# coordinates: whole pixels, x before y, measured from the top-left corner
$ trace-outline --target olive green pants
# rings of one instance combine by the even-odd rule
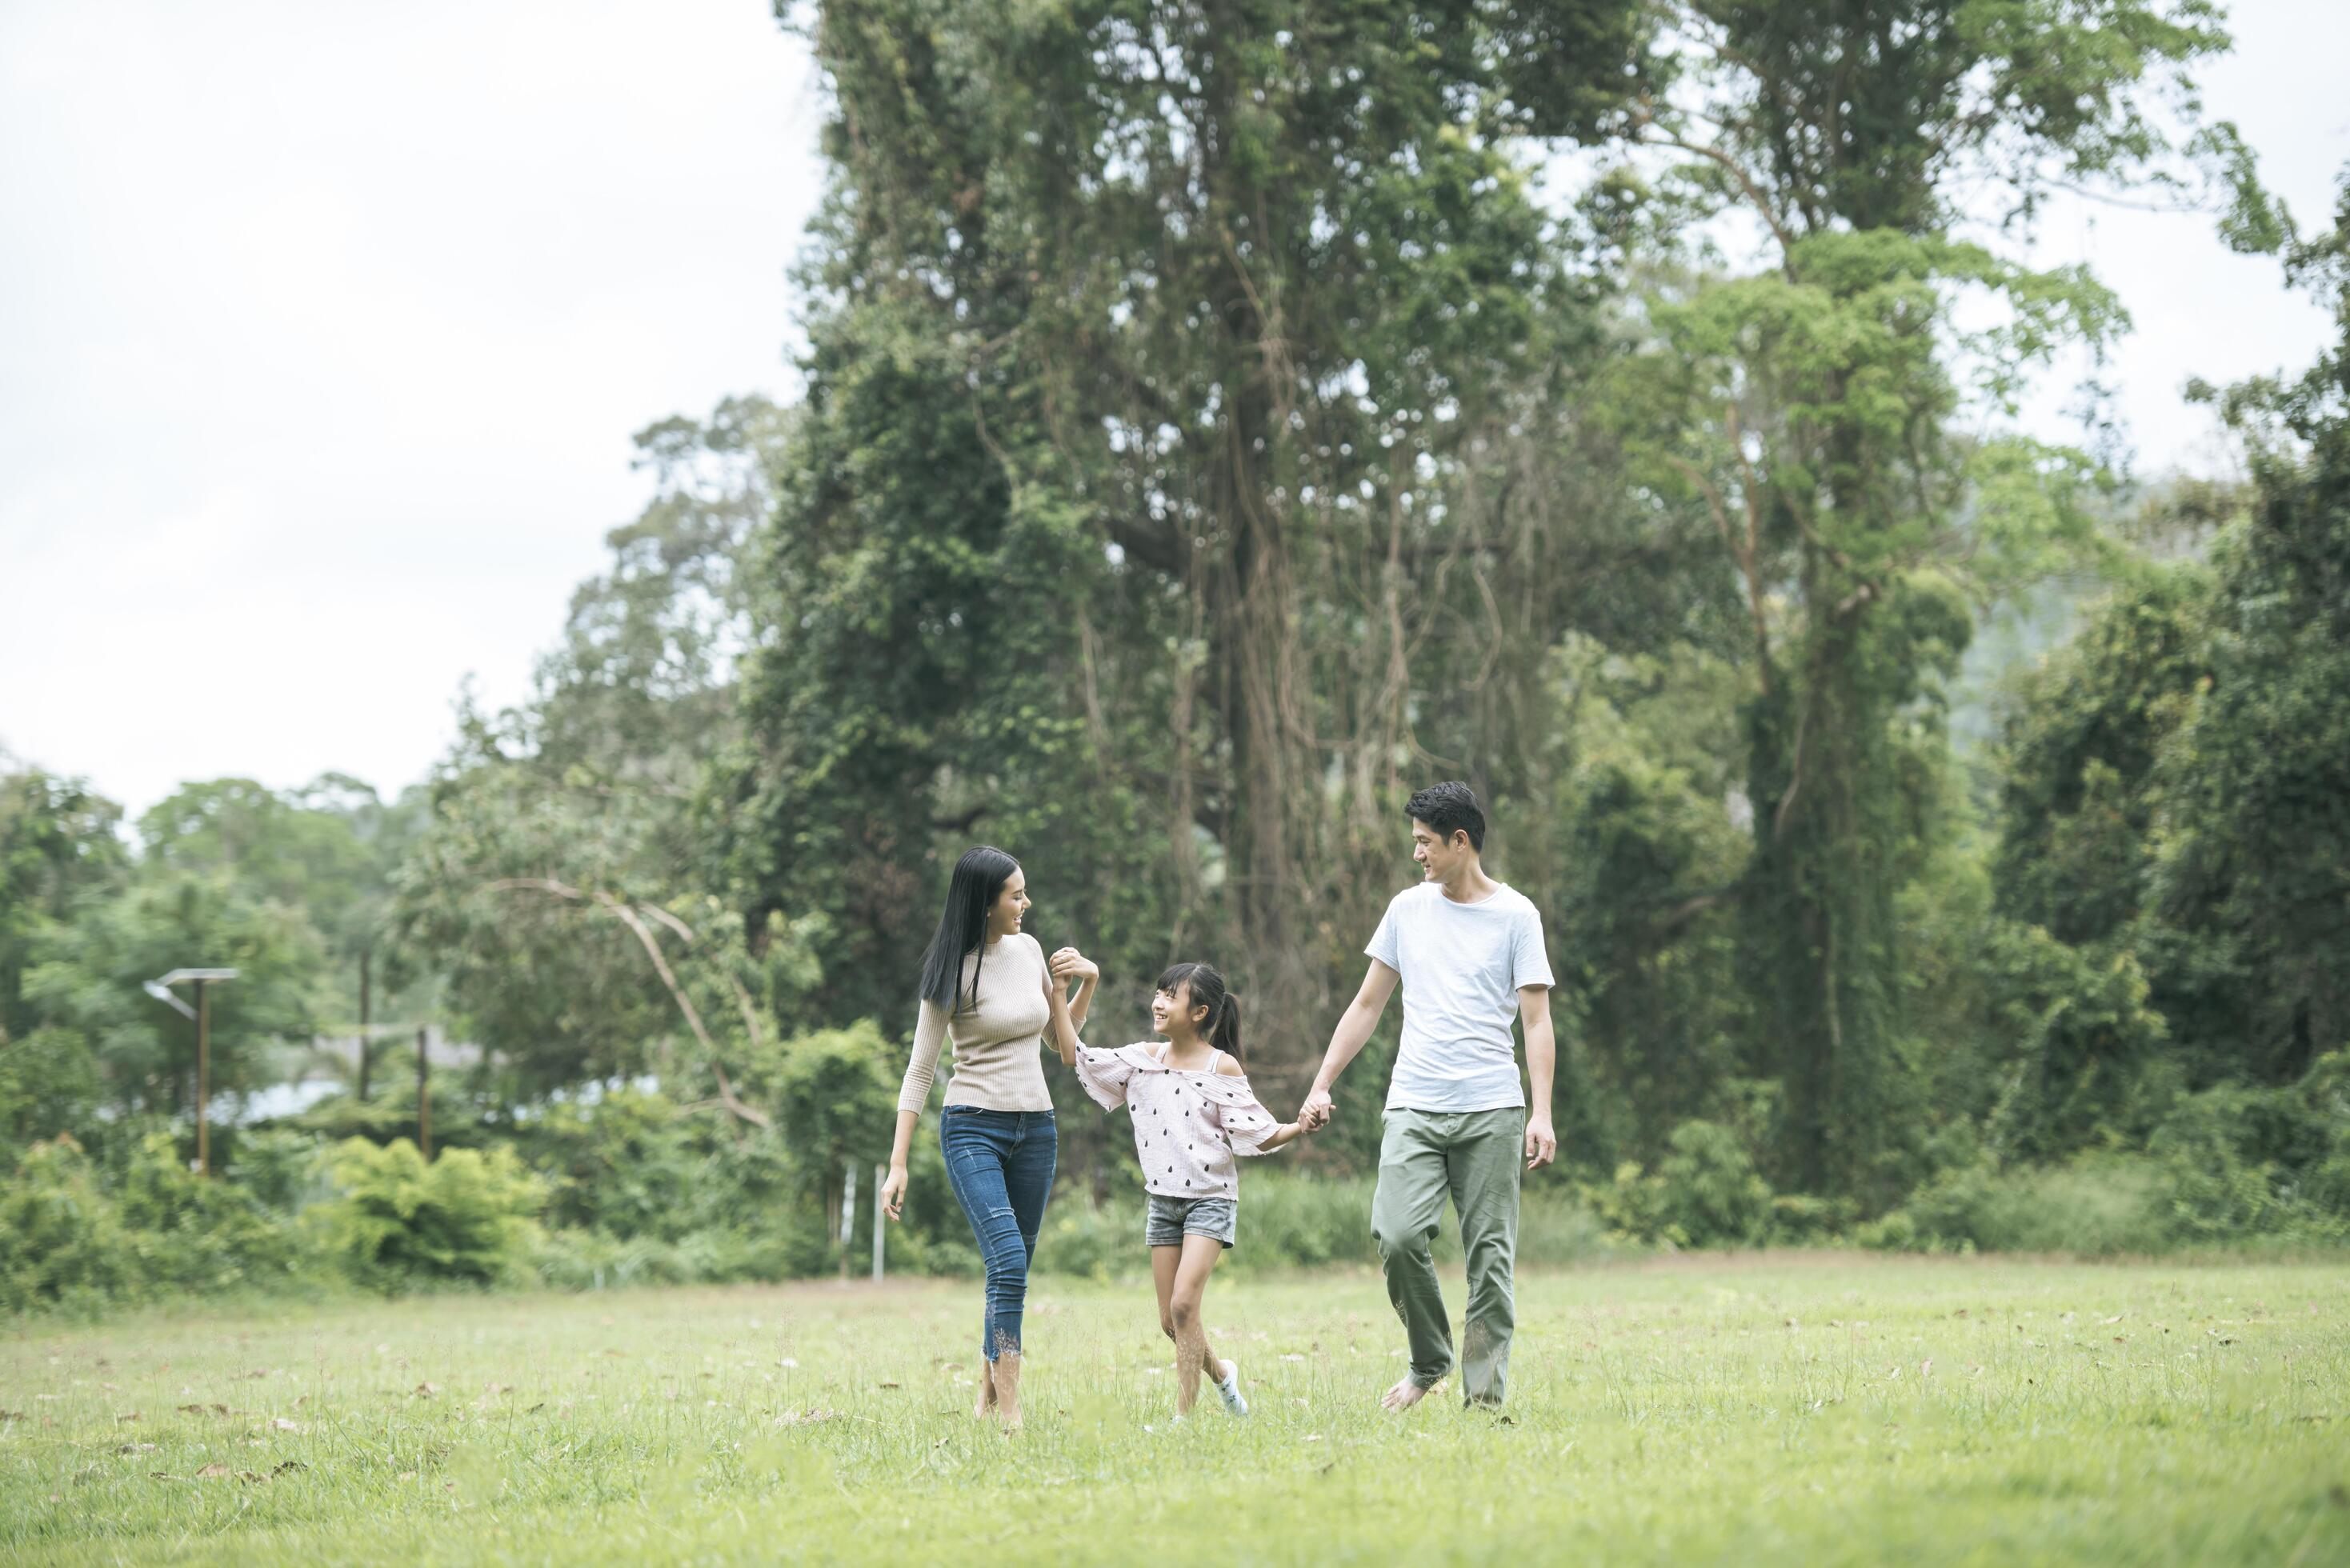
[[[1509,1349],[1514,1324],[1513,1278],[1526,1111],[1519,1106],[1477,1112],[1444,1113],[1397,1108],[1387,1110],[1371,1220],[1389,1296],[1407,1331],[1412,1382],[1429,1388],[1453,1369],[1451,1332],[1430,1250],[1448,1193],[1461,1220],[1469,1291],[1462,1344],[1462,1393],[1467,1403],[1499,1405],[1504,1395]]]

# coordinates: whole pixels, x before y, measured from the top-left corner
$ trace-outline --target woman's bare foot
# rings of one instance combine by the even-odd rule
[[[993,1387],[996,1400],[998,1419],[1006,1431],[1018,1431],[1022,1424],[1020,1393],[1022,1357],[1017,1352],[1007,1349],[1001,1352],[993,1365]]]
[[[1426,1395],[1428,1390],[1416,1384],[1408,1375],[1388,1390],[1381,1399],[1382,1408],[1391,1411],[1400,1411],[1408,1409],[1418,1404]]]
[[[983,1419],[993,1417],[996,1413],[998,1401],[993,1378],[993,1364],[983,1358],[981,1365],[981,1392],[973,1409],[974,1417]]]

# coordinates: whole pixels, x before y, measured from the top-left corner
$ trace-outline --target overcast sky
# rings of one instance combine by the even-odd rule
[[[446,744],[461,681],[494,704],[520,698],[577,581],[599,566],[602,535],[643,502],[629,436],[670,411],[701,411],[737,390],[789,394],[793,305],[785,274],[819,191],[817,84],[805,51],[758,0],[424,0],[400,6],[272,0],[5,0],[0,26],[0,747],[144,809],[182,780],[240,774],[282,788],[334,768],[392,790],[421,778]],[[2178,402],[2181,383],[2304,365],[2324,338],[2324,317],[2281,293],[2272,263],[2228,256],[2200,220],[2071,206],[2049,223],[2041,259],[2086,259],[2124,296],[2137,330],[2109,369],[2143,472],[2221,463],[2206,416]],[[2240,54],[2205,73],[2211,113],[2238,120],[2303,222],[2321,221],[2349,147],[2350,5],[2336,0],[2246,0],[2236,12]]]

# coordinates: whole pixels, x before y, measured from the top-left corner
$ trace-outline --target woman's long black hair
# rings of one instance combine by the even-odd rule
[[[1200,1029],[1211,1047],[1231,1055],[1237,1064],[1241,1061],[1240,1003],[1228,991],[1222,976],[1211,967],[1201,963],[1181,962],[1170,966],[1157,981],[1155,990],[1185,997],[1185,1009],[1205,1005],[1209,1015]]]
[[[955,865],[939,926],[926,951],[921,973],[920,998],[953,1012],[966,1003],[976,1007],[980,970],[983,958],[988,915],[1007,880],[1020,867],[1011,856],[992,846],[977,846],[965,851]],[[962,982],[964,961],[971,961],[971,981],[967,989]]]

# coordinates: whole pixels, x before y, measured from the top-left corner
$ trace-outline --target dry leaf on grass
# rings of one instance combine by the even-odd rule
[[[839,1411],[813,1407],[804,1411],[785,1411],[776,1417],[778,1424],[788,1427],[816,1424],[839,1418]]]

